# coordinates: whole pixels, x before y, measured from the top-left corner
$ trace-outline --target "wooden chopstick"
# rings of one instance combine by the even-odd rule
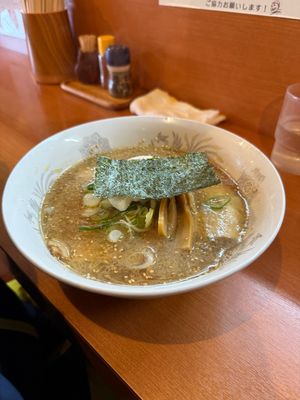
[[[80,48],[82,52],[91,52],[96,51],[96,36],[94,35],[81,35],[77,38],[79,39]]]
[[[21,0],[21,4],[22,12],[25,13],[47,13],[64,11],[65,7],[65,3],[64,0]]]

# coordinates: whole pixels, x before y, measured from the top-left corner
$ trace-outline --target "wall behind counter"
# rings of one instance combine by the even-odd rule
[[[118,41],[130,46],[133,60],[133,73],[140,86],[148,90],[159,87],[182,100],[189,102],[200,108],[218,108],[238,125],[263,134],[272,135],[286,86],[295,82],[300,82],[300,21],[288,19],[254,16],[180,8],[158,6],[158,0],[73,0],[75,29],[77,34],[90,33],[100,34],[113,33]]]

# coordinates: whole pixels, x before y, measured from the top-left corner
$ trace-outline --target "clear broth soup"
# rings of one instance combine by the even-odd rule
[[[80,231],[79,226],[96,224],[104,211],[97,206],[87,209],[83,202],[86,191],[87,184],[93,180],[96,162],[96,155],[78,163],[63,173],[54,183],[45,197],[41,211],[41,228],[45,242],[52,254],[74,271],[88,278],[114,284],[139,285],[161,284],[185,279],[207,273],[219,267],[230,253],[242,240],[247,228],[248,216],[248,206],[235,181],[217,166],[215,168],[222,183],[193,192],[193,206],[191,210],[193,221],[193,246],[189,251],[178,248],[176,233],[166,239],[158,235],[157,221],[158,205],[157,205],[152,225],[149,230],[142,232],[129,231],[126,226],[118,226],[118,230],[122,233],[121,239],[111,243],[108,239],[109,232],[112,228],[89,231]],[[102,154],[117,159],[125,159],[141,155],[176,156],[184,154],[184,152],[167,148],[136,147],[117,150]],[[220,208],[210,207],[209,200],[222,197],[230,200]],[[176,226],[180,227],[183,222],[180,215]]]

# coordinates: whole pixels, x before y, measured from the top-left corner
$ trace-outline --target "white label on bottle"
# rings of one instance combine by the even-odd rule
[[[169,6],[191,8],[215,11],[230,12],[263,16],[267,16],[296,19],[300,19],[300,0],[236,0],[232,1],[228,0],[159,0],[159,4],[165,6]]]

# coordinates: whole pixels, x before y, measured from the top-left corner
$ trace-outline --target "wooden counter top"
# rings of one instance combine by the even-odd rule
[[[35,268],[18,252],[7,235],[1,220],[0,227],[0,243],[47,299],[62,315],[78,336],[125,381],[137,396],[149,400],[166,399],[251,400],[300,400],[300,313],[299,309],[300,283],[300,177],[282,173],[287,197],[287,210],[283,226],[277,238],[266,252],[248,268],[218,283],[193,292],[176,296],[150,300],[131,300],[117,299],[88,293],[61,283]],[[30,75],[26,57],[0,48],[0,172],[1,192],[9,172],[21,157],[36,144],[50,135],[71,126],[92,120],[128,114],[102,109],[62,91],[56,86],[37,86]],[[223,126],[248,139],[269,156],[274,139],[248,132],[228,122]]]

